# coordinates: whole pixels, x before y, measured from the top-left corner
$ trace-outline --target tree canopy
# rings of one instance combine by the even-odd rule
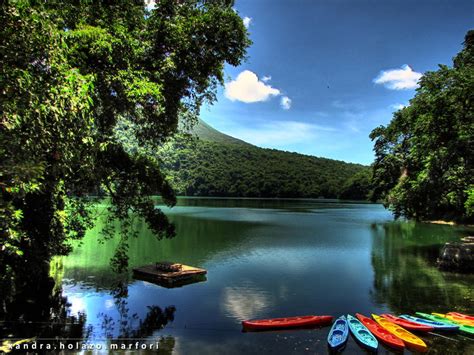
[[[177,137],[173,141],[165,145],[161,150],[159,154],[163,170],[169,178],[170,183],[177,194],[187,196],[214,196],[280,198],[338,198],[340,193],[349,179],[359,172],[370,172],[369,168],[358,164],[353,164],[340,161],[271,149],[266,149],[250,145],[243,142],[237,143],[231,142],[186,139],[182,137]],[[353,199],[364,199],[366,198],[349,194],[344,198]]]
[[[151,193],[159,193],[169,206],[175,203],[174,193],[161,171],[156,157],[145,154],[144,150],[126,151],[116,133],[118,127],[125,122],[134,129],[127,131],[141,148],[158,149],[177,129],[179,120],[192,121],[197,115],[202,104],[215,100],[215,89],[223,80],[224,64],[237,65],[244,59],[249,40],[243,21],[232,7],[232,1],[220,0],[157,1],[154,9],[149,12],[142,1],[116,1],[113,6],[104,2],[84,0],[76,2],[6,1],[0,6],[1,37],[0,52],[0,185],[2,189],[0,199],[0,264],[2,277],[29,260],[48,260],[52,255],[67,253],[70,249],[68,240],[81,238],[93,221],[91,193],[105,191],[111,202],[109,209],[110,218],[120,220],[125,228],[132,214],[143,218],[159,238],[174,236],[174,228],[150,199]],[[125,231],[117,251],[118,261],[126,253],[128,235]]]
[[[409,105],[395,113],[391,123],[372,130],[371,137],[375,142],[374,148],[376,156],[373,173],[374,192],[373,199],[380,199],[394,211],[395,215],[422,220],[443,219],[466,221],[474,221],[474,30],[470,30],[465,37],[463,50],[454,58],[452,67],[440,65],[438,71],[426,72],[420,80],[416,95],[410,101]]]

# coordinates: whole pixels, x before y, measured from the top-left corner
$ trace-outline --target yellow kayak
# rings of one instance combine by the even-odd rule
[[[474,321],[469,320],[464,318],[452,315],[446,314],[435,313],[433,312],[432,314],[437,316],[445,318],[461,325],[472,326],[474,326]]]
[[[423,352],[427,350],[427,346],[423,340],[408,331],[396,324],[391,322],[384,318],[374,314],[371,315],[377,323],[388,331],[393,334],[399,338],[404,342],[406,346],[420,352]]]

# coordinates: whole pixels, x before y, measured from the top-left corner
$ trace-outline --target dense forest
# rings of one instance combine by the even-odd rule
[[[162,171],[166,179],[177,195],[186,196],[291,198],[340,198],[350,200],[367,200],[370,192],[370,168],[367,166],[273,149],[260,148],[216,130],[201,119],[197,119],[192,126],[181,127],[180,132],[158,149],[149,149],[140,146],[130,133],[133,129],[130,124],[120,124],[115,131],[117,138],[130,153],[141,152],[158,160]]]
[[[376,155],[373,174],[374,191],[372,195],[372,199],[381,199],[397,216],[403,216],[420,220],[442,219],[474,222],[474,29],[466,33],[463,50],[455,56],[452,67],[440,65],[438,71],[426,72],[420,80],[416,95],[410,101],[409,105],[395,113],[393,119],[387,126],[382,126],[373,130],[370,137],[376,142],[374,147]]]
[[[0,313],[8,311],[8,303],[16,298],[9,291],[35,293],[46,287],[41,276],[48,278],[50,258],[54,255],[64,255],[71,251],[71,241],[81,239],[94,223],[94,207],[98,200],[89,197],[92,191],[104,191],[110,202],[107,209],[108,221],[104,234],[114,235],[113,226],[120,223],[121,238],[112,265],[119,271],[127,267],[128,239],[134,234],[130,229],[132,215],[142,218],[157,238],[172,238],[176,230],[163,212],[155,206],[151,195],[159,193],[169,207],[176,203],[175,195],[161,170],[157,159],[140,151],[127,151],[114,133],[120,124],[129,123],[133,130],[127,133],[142,147],[158,148],[177,131],[179,121],[192,120],[199,112],[201,105],[215,101],[217,87],[224,83],[224,65],[238,66],[245,57],[250,41],[243,21],[229,0],[201,1],[159,0],[151,10],[142,2],[117,2],[113,5],[99,1],[55,2],[2,1],[0,7],[0,53],[0,217]]]
[[[365,199],[364,193],[355,193],[351,190],[345,189],[348,182],[355,175],[362,172],[368,173],[369,168],[356,164],[276,150],[259,148],[246,143],[215,141],[204,138],[201,133],[201,138],[196,140],[190,139],[176,139],[164,148],[160,155],[163,170],[167,176],[170,183],[178,195],[193,196],[269,197],[313,197],[338,198],[344,191],[344,198],[351,199]]]

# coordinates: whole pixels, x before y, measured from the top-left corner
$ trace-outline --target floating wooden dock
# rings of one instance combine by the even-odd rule
[[[206,281],[207,270],[182,264],[167,262],[159,262],[161,263],[151,264],[139,267],[133,269],[134,278],[154,283],[168,288],[179,287],[192,283]]]

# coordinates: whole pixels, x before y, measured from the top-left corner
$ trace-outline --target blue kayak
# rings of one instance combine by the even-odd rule
[[[370,331],[356,318],[348,314],[347,319],[348,325],[350,330],[354,336],[362,345],[368,349],[373,351],[377,351],[378,345],[378,341]]]
[[[336,349],[342,346],[346,343],[348,336],[348,324],[345,316],[342,316],[337,319],[332,326],[328,335],[328,343],[331,349]]]
[[[415,317],[408,315],[400,315],[400,319],[401,318],[421,324],[429,325],[439,331],[452,331],[454,332],[459,330],[459,326],[447,323],[436,321]]]

